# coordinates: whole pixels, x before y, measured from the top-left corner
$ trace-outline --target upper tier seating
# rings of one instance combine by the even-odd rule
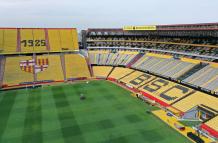
[[[64,28],[66,29],[60,28],[53,28],[55,29],[47,28],[20,28],[8,29],[4,28],[6,29],[0,29],[0,54],[17,53],[26,53],[39,52],[56,52],[78,50],[78,40],[77,33],[76,29],[70,28]]]
[[[50,47],[51,48],[50,51],[56,51],[54,52],[69,50],[78,50],[78,40],[77,33],[76,29],[49,29],[48,32],[49,41]]]
[[[12,53],[17,51],[17,30],[15,29],[0,29],[0,53]]]
[[[210,56],[218,56],[218,50],[217,46],[218,44],[218,40],[214,38],[214,39],[209,38],[209,39],[196,38],[192,38],[174,37],[162,37],[164,36],[159,37],[155,36],[155,37],[148,36],[150,37],[144,36],[145,37],[128,36],[126,35],[122,37],[114,37],[110,36],[106,35],[108,36],[93,36],[87,37],[87,45],[91,47],[128,47],[135,48],[133,47],[150,49],[163,50],[177,52],[191,53],[194,54]],[[197,44],[204,44],[202,45],[196,45]],[[205,58],[205,59],[210,60],[212,59],[209,59]],[[197,57],[192,57],[195,58],[199,58]]]

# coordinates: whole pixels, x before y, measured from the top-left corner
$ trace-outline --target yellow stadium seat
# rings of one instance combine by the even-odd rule
[[[170,55],[166,55],[154,53],[146,53],[147,56],[157,57],[161,58],[165,58],[168,59],[173,57]]]
[[[194,107],[202,104],[216,110],[218,110],[218,102],[217,98],[201,92],[198,91],[194,93],[183,99],[172,105],[174,107],[178,109],[183,112],[185,112],[189,110]]]
[[[4,73],[3,84],[12,85],[16,85],[22,82],[32,82],[34,81],[34,77],[33,73],[23,71],[20,66],[20,62],[24,60],[30,60],[33,58],[29,56],[20,56],[18,57],[8,57],[6,58],[5,69]]]
[[[4,38],[2,39],[1,40],[3,44],[2,44],[4,54],[5,53],[15,53],[17,50],[17,29],[4,29],[3,32],[3,36],[0,38]]]
[[[20,30],[21,46],[21,52],[42,52],[47,50],[46,45],[45,30],[43,29],[22,29]]]
[[[116,67],[110,75],[109,77],[112,78],[117,79],[117,80],[132,72],[134,71],[134,70],[126,68],[120,67]]]
[[[31,29],[21,29],[20,32],[21,48],[21,52],[33,52],[34,44],[34,39],[33,30]]]
[[[6,29],[0,29],[0,53],[6,54],[7,53],[14,53],[18,52],[25,53],[41,52],[50,51],[55,52],[79,50],[77,31],[76,29],[72,28],[54,28],[56,29],[51,28],[45,29],[47,28],[18,28],[10,29],[4,28]]]
[[[113,67],[107,66],[93,66],[93,70],[94,74],[95,77],[99,77],[106,78],[111,71]]]
[[[65,60],[66,76],[67,78],[71,78],[86,77],[90,77],[90,73],[85,59],[84,57],[78,54],[69,54],[65,55]]]
[[[140,90],[145,92],[163,101],[168,104],[170,104],[178,100],[188,94],[193,90],[189,88],[175,83],[167,80],[165,80],[161,78],[156,78],[156,79],[144,85],[140,88],[139,88]]]
[[[128,82],[128,84],[135,88],[138,88],[146,84],[147,83],[148,83],[156,78],[156,77],[145,73],[143,74],[141,74],[132,79]]]
[[[217,131],[218,131],[218,116],[216,116],[216,117],[212,119],[205,123],[206,125]]]
[[[60,51],[61,47],[61,40],[59,34],[60,36],[59,30],[55,29],[49,29],[48,32],[49,37],[50,51],[56,52]]]
[[[49,55],[47,56],[37,56],[37,60],[40,59],[48,59],[48,68],[41,72],[37,73],[37,80],[39,81],[48,80],[52,80],[59,81],[64,80],[64,76],[63,71],[61,64],[61,60],[59,55]]]
[[[49,42],[50,46],[50,50],[56,52],[72,50],[78,50],[78,40],[77,33],[76,29],[48,29]]]
[[[36,52],[40,52],[47,51],[46,42],[45,34],[45,30],[43,29],[33,29],[34,41],[35,41],[34,50]]]
[[[1,54],[4,50],[4,30],[2,29],[0,29],[0,52]]]
[[[129,85],[133,86],[135,85],[133,85],[129,82],[136,78],[142,75],[143,75],[143,73],[138,71],[136,71],[130,74],[131,75],[126,76],[119,80]]]
[[[72,30],[73,42],[73,50],[79,50],[78,38],[78,34],[76,29],[72,29],[71,32]]]
[[[60,31],[60,35],[61,45],[62,51],[63,49],[68,50],[73,50],[73,38],[71,30],[66,30],[62,29],[64,30],[58,30]]]

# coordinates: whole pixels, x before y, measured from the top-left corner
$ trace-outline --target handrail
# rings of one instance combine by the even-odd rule
[[[183,52],[178,52],[166,50],[152,49],[143,48],[133,47],[135,48],[127,47],[87,47],[87,49],[114,49],[133,50],[145,51],[160,52],[164,52],[172,54],[176,54],[190,56],[196,56],[202,58],[217,59],[218,61],[218,57],[214,56],[209,56],[196,54]]]
[[[166,42],[154,41],[150,41],[134,40],[87,40],[87,42],[123,42],[138,43],[150,43],[163,44],[178,45],[190,46],[197,47],[207,47],[214,48],[218,48],[218,45],[213,45],[197,44],[182,43],[170,42]]]

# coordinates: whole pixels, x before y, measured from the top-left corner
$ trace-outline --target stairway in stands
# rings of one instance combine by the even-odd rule
[[[80,50],[79,53],[84,56],[89,70],[91,78],[92,76],[93,78],[94,74],[93,71],[89,57],[89,55],[87,51],[85,50]]]
[[[92,77],[94,76],[92,67],[90,61],[88,57],[85,57],[86,61],[90,74],[91,78]]]
[[[34,78],[34,82],[36,82],[37,81],[37,73],[34,71],[33,78]],[[35,60],[35,63],[37,61],[37,57],[35,53],[34,53],[32,58]],[[35,69],[34,69],[35,70]]]
[[[126,67],[129,68],[141,58],[144,54],[142,53],[137,54],[129,63],[128,63]]]
[[[107,78],[110,77],[111,74],[115,68],[116,67],[113,67],[107,76]]]
[[[196,65],[191,69],[179,77],[177,78],[181,81],[187,78],[197,72],[202,69],[208,65],[207,63],[200,63]]]
[[[66,72],[65,59],[65,55],[62,53],[60,56],[62,69],[64,77],[65,82],[67,80],[66,76]]]
[[[4,70],[6,59],[4,56],[0,56],[0,89],[2,86],[3,82]]]

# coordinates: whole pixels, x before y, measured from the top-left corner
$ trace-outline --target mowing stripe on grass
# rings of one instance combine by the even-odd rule
[[[41,94],[40,90],[37,90],[37,92],[34,90],[28,90],[28,105],[26,111],[26,115],[24,123],[23,138],[23,143],[42,143],[43,141],[41,129]]]
[[[4,96],[0,103],[0,116],[1,114],[0,121],[0,142],[2,137],[2,136],[5,130],[8,120],[12,107],[13,107],[16,95],[16,91],[15,91],[8,93],[8,95],[2,95]]]
[[[43,141],[47,143],[64,143],[63,137],[62,135],[60,122],[59,122],[57,110],[55,105],[54,100],[52,96],[52,91],[48,89],[47,88],[48,93],[47,93],[43,91],[43,94],[41,98],[42,106],[42,123],[43,137]]]
[[[0,90],[0,103],[4,96],[4,94],[3,92],[2,94]]]
[[[72,143],[72,141],[76,141],[77,143],[81,142],[85,142],[83,140],[82,133],[79,126],[76,121],[73,113],[70,108],[70,105],[64,92],[63,87],[52,87],[53,97],[55,102],[56,108],[58,112],[58,116],[61,126],[62,135],[63,135],[65,143]]]
[[[21,143],[22,141],[22,133],[24,125],[25,114],[27,103],[27,96],[18,91],[19,96],[18,94],[16,97],[15,102],[12,109],[8,120],[7,127],[4,132],[3,136],[2,137],[2,142],[5,143]]]

